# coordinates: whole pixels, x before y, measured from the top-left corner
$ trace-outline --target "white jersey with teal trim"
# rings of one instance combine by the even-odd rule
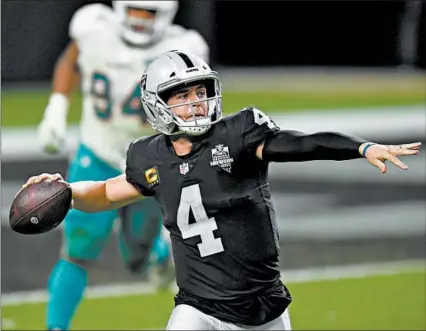
[[[162,40],[151,46],[142,48],[133,47],[125,43],[120,37],[118,24],[114,13],[111,8],[101,4],[92,4],[83,7],[75,13],[70,23],[69,32],[71,38],[77,43],[79,51],[78,63],[81,76],[81,87],[83,95],[83,111],[80,126],[81,142],[91,149],[96,155],[114,167],[119,168],[123,166],[129,144],[139,137],[154,132],[146,121],[140,102],[140,94],[139,85],[140,79],[148,63],[157,56],[169,50],[177,49],[193,53],[201,57],[208,62],[209,49],[204,39],[198,32],[174,25],[167,30]]]

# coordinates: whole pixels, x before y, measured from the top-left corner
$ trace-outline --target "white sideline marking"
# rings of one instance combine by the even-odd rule
[[[285,283],[306,283],[315,281],[345,279],[350,278],[361,278],[379,275],[390,275],[412,271],[426,271],[426,260],[418,259],[395,262],[388,262],[342,266],[319,267],[315,268],[298,269],[282,271],[282,278]],[[155,294],[155,287],[150,284],[124,284],[119,284],[95,286],[88,287],[86,293],[85,298],[91,299],[100,298],[108,298],[126,296],[132,296],[146,294]],[[43,303],[47,301],[47,294],[45,290],[34,290],[36,291],[18,292],[2,294],[1,301],[1,306],[18,306],[24,304],[32,304]],[[174,286],[172,290],[177,290]]]

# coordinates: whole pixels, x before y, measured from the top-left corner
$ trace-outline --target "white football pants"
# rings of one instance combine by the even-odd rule
[[[291,325],[288,310],[287,308],[281,316],[263,325],[255,326],[236,325],[231,323],[221,321],[214,317],[208,315],[191,306],[183,304],[180,304],[173,309],[167,326],[167,330],[291,330]]]

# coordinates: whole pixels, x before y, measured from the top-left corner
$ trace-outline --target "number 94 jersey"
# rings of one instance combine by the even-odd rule
[[[183,157],[177,156],[167,136],[160,134],[140,139],[131,144],[128,151],[126,173],[128,182],[132,183],[143,195],[156,197],[162,207],[165,226],[170,232],[175,262],[177,283],[181,292],[208,300],[236,300],[252,296],[278,285],[280,276],[279,265],[279,242],[277,226],[267,178],[267,163],[256,158],[255,153],[257,147],[269,136],[280,129],[262,112],[254,108],[247,108],[216,123],[199,141],[195,139],[191,153]],[[248,322],[247,317],[238,323]],[[226,319],[222,314],[217,317]]]

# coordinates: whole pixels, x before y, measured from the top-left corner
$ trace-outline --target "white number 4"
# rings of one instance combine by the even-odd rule
[[[266,123],[269,129],[274,129],[276,126],[276,124],[271,120],[269,116],[268,116],[257,108],[252,108],[255,124],[262,125]]]
[[[202,202],[201,192],[198,184],[197,184],[182,188],[180,203],[177,216],[177,224],[181,232],[183,240],[189,238],[200,235],[201,241],[198,245],[201,257],[204,257],[225,251],[224,250],[221,239],[214,237],[213,231],[217,229],[217,224],[214,218],[208,218]],[[196,223],[189,224],[190,208],[192,210]]]

